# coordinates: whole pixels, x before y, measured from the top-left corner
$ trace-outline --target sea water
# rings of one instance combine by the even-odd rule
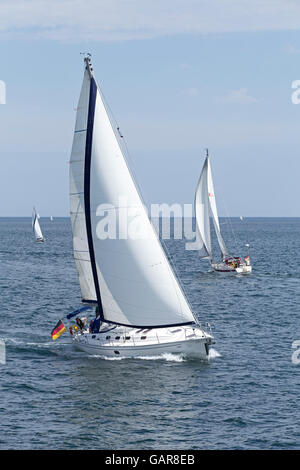
[[[299,393],[300,364],[292,360],[293,343],[300,339],[300,219],[270,219],[256,218],[221,220],[223,234],[232,254],[249,254],[245,244],[249,242],[253,273],[247,276],[210,272],[208,261],[200,261],[197,252],[185,250],[185,240],[166,240],[165,244],[195,314],[204,326],[210,323],[215,340],[208,363],[187,360],[168,354],[153,358],[109,360],[74,350],[66,333],[53,343],[50,333],[59,319],[65,320],[67,314],[80,306],[80,291],[73,259],[70,222],[68,218],[39,219],[46,242],[38,244],[34,241],[30,218],[1,218],[0,223],[0,268],[1,319],[0,334],[2,352],[0,366],[0,449],[11,449],[296,449],[300,446]]]

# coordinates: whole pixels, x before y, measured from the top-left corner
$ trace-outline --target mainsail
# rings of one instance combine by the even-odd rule
[[[38,215],[35,208],[33,208],[32,219],[32,226],[35,238],[37,241],[41,241],[44,240],[40,226],[38,219]]]
[[[198,242],[199,250],[199,254],[201,258],[210,258],[211,260],[212,254],[211,242],[210,223],[209,203],[208,190],[208,157],[204,163],[202,171],[197,185],[195,199],[196,230]]]
[[[197,236],[200,248],[200,258],[208,258],[212,259],[211,233],[210,230],[210,213],[212,216],[213,222],[218,242],[223,258],[225,258],[228,252],[221,234],[214,190],[210,161],[209,156],[207,155],[198,183],[196,190],[195,203],[196,226],[197,230]]]
[[[70,208],[73,236],[74,256],[79,278],[83,302],[97,302],[102,320],[123,325],[143,327],[156,327],[192,323],[196,321],[185,296],[174,274],[154,229],[150,221],[126,162],[116,133],[111,122],[100,91],[96,83],[89,59],[85,58],[86,65],[77,112],[73,144],[70,163]],[[104,213],[117,223],[116,237],[104,236],[100,229]],[[128,227],[128,233],[124,234],[124,227]]]

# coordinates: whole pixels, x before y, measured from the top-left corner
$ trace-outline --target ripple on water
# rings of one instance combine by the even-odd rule
[[[299,243],[300,219],[247,219],[245,224],[232,220],[237,239],[241,241],[238,252],[243,252],[245,239],[250,241],[253,273],[246,277],[220,275],[208,272],[207,262],[199,260],[197,253],[186,251],[182,240],[170,240],[166,243],[195,314],[201,322],[211,324],[216,343],[211,349],[208,363],[185,360],[179,356],[166,354],[160,357],[132,359],[92,357],[73,349],[65,334],[54,343],[49,334],[58,320],[80,305],[80,295],[72,251],[70,219],[41,220],[47,241],[42,247],[32,241],[31,223],[29,219],[0,219],[1,293],[2,307],[0,339],[6,343],[6,365],[1,365],[0,448],[48,449],[218,449],[243,449],[247,448],[296,449],[299,445],[298,392],[300,367],[291,363],[292,342],[300,338],[299,301],[300,256]],[[225,223],[222,227],[227,244],[234,240]]]

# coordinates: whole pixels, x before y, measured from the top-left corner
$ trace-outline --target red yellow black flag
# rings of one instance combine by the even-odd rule
[[[60,319],[54,328],[51,333],[52,339],[55,340],[60,336],[66,331],[66,327],[64,325]]]

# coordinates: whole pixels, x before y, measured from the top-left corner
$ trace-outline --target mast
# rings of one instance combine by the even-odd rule
[[[92,234],[91,209],[90,193],[91,175],[92,142],[93,141],[94,121],[97,87],[93,75],[93,71],[91,63],[90,54],[87,54],[84,60],[90,79],[90,87],[88,111],[87,127],[86,138],[85,155],[84,178],[84,201],[86,225],[87,237],[94,283],[97,299],[97,303],[101,320],[104,321],[104,316],[97,270],[96,265],[94,248]]]

